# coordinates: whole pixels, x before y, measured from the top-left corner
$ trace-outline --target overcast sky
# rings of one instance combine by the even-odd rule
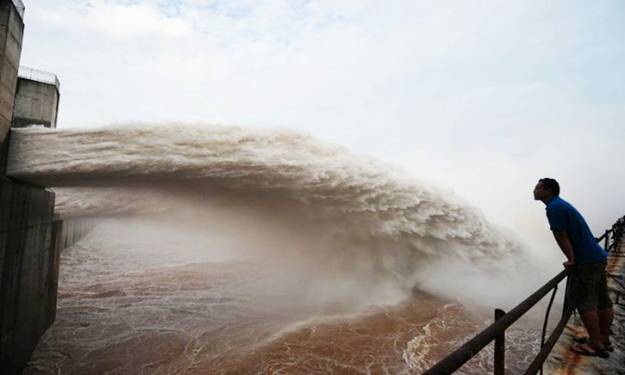
[[[482,208],[489,219],[513,230],[535,246],[551,245],[542,203],[533,202],[531,192],[538,177],[553,176],[562,182],[563,195],[581,210],[597,233],[625,213],[625,172],[623,168],[625,141],[625,1],[489,1],[343,0],[329,1],[101,0],[26,0],[25,28],[21,64],[56,73],[62,82],[59,128],[88,127],[131,121],[196,121],[257,127],[294,129],[403,167],[410,174],[436,183]]]

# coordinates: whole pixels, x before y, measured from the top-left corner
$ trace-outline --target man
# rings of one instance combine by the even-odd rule
[[[539,200],[546,204],[546,212],[550,227],[557,243],[567,259],[563,264],[566,268],[571,270],[571,283],[568,297],[573,307],[577,308],[590,337],[579,340],[573,345],[572,350],[578,354],[605,357],[609,356],[608,351],[613,351],[610,339],[610,327],[613,317],[612,303],[608,295],[606,273],[607,254],[597,243],[582,215],[570,204],[559,197],[560,189],[558,182],[551,178],[544,178],[539,180],[534,190],[534,199]]]

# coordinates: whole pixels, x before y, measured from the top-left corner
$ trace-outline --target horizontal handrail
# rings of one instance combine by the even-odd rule
[[[423,374],[445,374],[450,373],[458,369],[498,336],[505,332],[506,329],[515,322],[538,302],[552,289],[570,273],[566,268],[509,312],[474,337],[428,370]]]

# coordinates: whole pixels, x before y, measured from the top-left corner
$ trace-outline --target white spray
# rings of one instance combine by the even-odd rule
[[[265,255],[294,261],[322,277],[317,279],[328,284],[321,289],[335,293],[337,299],[355,295],[358,289],[366,300],[395,300],[415,285],[448,297],[473,291],[452,281],[443,271],[447,263],[460,272],[467,265],[473,266],[470,277],[474,281],[497,260],[520,253],[519,246],[484,221],[479,212],[454,198],[442,195],[405,177],[401,171],[371,159],[350,153],[343,148],[322,143],[308,136],[284,131],[263,131],[233,127],[139,124],[90,130],[61,130],[33,128],[15,130],[12,134],[8,176],[54,188],[57,192],[57,213],[62,217],[144,214],[158,215],[186,228],[193,227],[200,231],[208,226],[240,238],[246,245],[263,249]],[[440,280],[449,280],[441,288],[435,276],[438,272]]]

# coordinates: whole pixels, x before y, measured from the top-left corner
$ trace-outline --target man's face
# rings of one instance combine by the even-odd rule
[[[544,188],[541,182],[538,182],[533,191],[535,201],[536,200],[541,200],[547,196],[549,192],[545,189]]]

